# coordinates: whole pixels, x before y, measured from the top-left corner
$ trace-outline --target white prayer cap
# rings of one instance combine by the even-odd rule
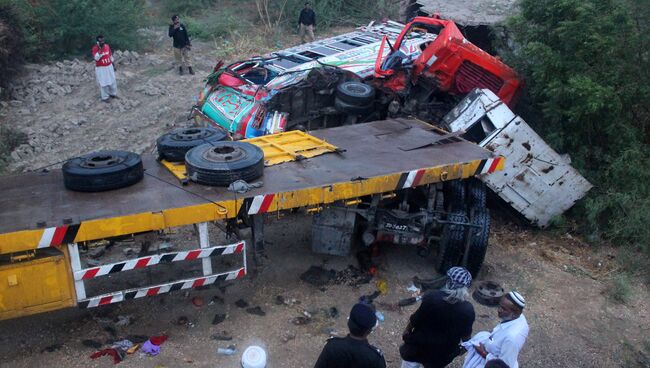
[[[515,291],[510,291],[508,294],[509,299],[518,306],[523,309],[526,305],[524,297],[522,295]]]

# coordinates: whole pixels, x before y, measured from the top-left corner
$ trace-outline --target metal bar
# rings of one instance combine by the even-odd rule
[[[78,249],[78,245],[75,243],[69,243],[68,246],[68,250],[71,262],[72,269],[74,275],[77,271],[81,270],[81,264]],[[75,289],[77,297],[77,300],[81,300],[86,298],[85,287],[83,280],[79,281],[78,282],[75,277]]]
[[[174,282],[155,285],[142,288],[134,288],[100,295],[81,300],[78,303],[79,307],[84,308],[90,308],[120,302],[126,300],[135,299],[147,296],[159,295],[173,291],[199,287],[212,284],[218,281],[224,281],[237,279],[246,275],[246,268],[242,267],[238,269],[222,273],[202,277],[185,279]]]
[[[94,278],[104,276],[112,273],[121,272],[153,266],[162,263],[169,263],[188,260],[203,259],[213,256],[233,254],[238,254],[242,252],[245,245],[244,241],[232,244],[192,250],[159,254],[132,259],[125,261],[113,263],[85,269],[81,269],[80,263],[74,274],[75,280],[81,280]],[[222,252],[217,251],[222,250]]]
[[[203,222],[198,224],[199,236],[199,240],[200,248],[205,249],[210,248],[208,226],[208,222]],[[203,257],[202,260],[203,275],[206,276],[212,274],[212,265],[210,257]]]

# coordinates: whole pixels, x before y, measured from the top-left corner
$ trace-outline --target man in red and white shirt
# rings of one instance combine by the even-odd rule
[[[96,37],[97,43],[93,47],[91,52],[95,62],[96,79],[100,87],[100,94],[102,102],[109,102],[110,98],[118,98],[117,93],[117,85],[115,75],[115,70],[113,64],[113,57],[109,45],[105,43],[103,35],[100,35]]]

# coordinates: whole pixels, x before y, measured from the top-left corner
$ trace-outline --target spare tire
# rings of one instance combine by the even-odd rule
[[[144,172],[142,161],[139,155],[132,152],[110,150],[112,151],[101,151],[88,154],[75,158],[69,160],[63,165],[62,170],[65,187],[70,190],[85,192],[97,192],[111,190],[129,186],[138,182],[143,178]]]
[[[252,144],[244,142],[240,142],[222,141],[198,146],[188,151],[185,157],[185,162],[188,179],[201,184],[215,186],[227,186],[237,180],[252,181],[262,176],[264,167],[264,153],[260,148]]]
[[[185,154],[191,149],[202,144],[222,141],[228,137],[224,131],[208,127],[191,127],[189,128],[182,128],[174,130],[161,136],[157,140],[157,147],[159,158],[172,162],[182,162],[185,158]]]
[[[344,102],[337,98],[335,98],[334,105],[337,111],[350,115],[363,115],[368,114],[374,110],[374,105],[371,103],[367,105],[363,106],[355,105]]]
[[[341,101],[351,105],[362,106],[366,106],[372,103],[375,97],[375,89],[370,85],[354,81],[347,81],[337,85],[336,96]]]

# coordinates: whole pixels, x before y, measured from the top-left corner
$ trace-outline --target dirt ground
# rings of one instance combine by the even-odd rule
[[[326,257],[310,252],[310,216],[292,213],[279,219],[269,217],[267,227],[267,259],[264,266],[222,290],[216,287],[141,299],[91,310],[71,309],[0,322],[0,366],[5,367],[31,367],[52,364],[62,367],[113,367],[108,356],[91,361],[88,356],[95,350],[81,344],[88,339],[101,342],[130,335],[169,334],[159,356],[148,357],[135,353],[121,363],[121,367],[237,367],[240,353],[250,344],[264,345],[269,355],[269,367],[312,367],[329,333],[346,334],[346,314],[360,296],[373,293],[377,279],[386,279],[389,291],[377,299],[378,310],[385,314],[385,320],[370,337],[370,342],[383,349],[389,367],[399,367],[398,348],[406,321],[416,307],[392,308],[398,299],[409,296],[407,288],[413,276],[434,276],[431,260],[418,257],[413,249],[394,246],[382,249],[379,272],[375,279],[359,286],[332,284],[319,288],[301,281],[299,276],[314,264],[341,271],[357,261],[352,257]],[[594,249],[569,233],[545,232],[520,227],[497,217],[493,226],[490,251],[479,280],[493,280],[520,291],[527,299],[526,316],[532,329],[520,359],[523,367],[634,367],[647,365],[650,323],[648,285],[635,284],[632,299],[626,304],[615,303],[609,296],[610,278],[620,271],[613,249]],[[20,97],[7,103],[0,118],[28,134],[30,142],[17,153],[11,168],[17,171],[37,169],[98,148],[125,149],[141,152],[151,151],[157,136],[175,126],[186,124],[185,117],[214,61],[212,45],[195,41],[195,76],[178,76],[172,64],[171,48],[165,33],[151,31],[154,40],[151,52],[126,56],[117,69],[120,99],[107,104],[100,103],[91,63],[73,61],[46,66],[32,64],[17,86]],[[477,313],[475,331],[490,329],[497,323],[496,310],[474,303]],[[252,315],[234,304],[240,299],[263,309],[265,316]],[[216,348],[235,344],[239,355],[229,356],[217,355]],[[210,336],[225,330],[232,334],[233,341],[215,341]],[[295,325],[291,321],[306,312],[313,316],[309,324]],[[130,316],[134,320],[127,326],[115,326],[117,316]],[[227,314],[227,318],[217,326],[212,324],[215,314]],[[190,301],[200,295],[206,304],[197,309]],[[189,323],[177,324],[180,316],[186,316]],[[333,306],[340,312],[337,317],[328,312]],[[286,303],[276,304],[277,296],[282,296]]]
[[[455,1],[433,0],[417,0],[416,2],[422,6],[422,10],[430,14],[434,13],[438,13],[444,18],[451,19],[455,21],[466,25],[493,24],[501,22],[516,11],[516,0],[461,0]]]

